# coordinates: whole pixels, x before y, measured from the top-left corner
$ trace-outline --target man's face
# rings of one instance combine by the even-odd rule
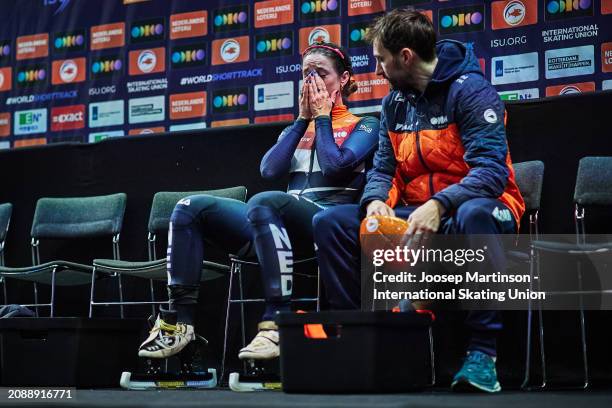
[[[399,55],[394,55],[379,42],[381,41],[374,41],[373,46],[373,54],[376,60],[376,74],[381,76],[388,80],[393,89],[404,90],[409,87],[410,72],[400,60]]]

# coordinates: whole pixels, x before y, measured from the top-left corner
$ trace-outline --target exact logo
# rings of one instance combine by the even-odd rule
[[[303,53],[307,47],[317,42],[329,42],[340,43],[341,33],[340,24],[335,24],[333,25],[328,25],[300,28],[299,32],[300,44],[300,53]]]
[[[348,29],[348,42],[349,48],[364,47],[369,46],[365,39],[367,34],[369,30],[369,22],[365,22],[361,22],[349,24]]]
[[[545,0],[545,20],[554,20],[574,18],[576,17],[593,16],[593,4],[592,0]]]
[[[30,134],[43,133],[47,131],[47,109],[35,109],[37,110],[17,111],[14,114],[14,135],[26,135]]]
[[[213,91],[212,106],[212,113],[225,113],[246,111],[249,109],[248,98],[249,92],[247,87],[240,88]]]
[[[249,60],[249,36],[243,36],[232,38],[214,40],[212,44],[213,53],[212,56],[212,65],[220,65],[230,63],[244,62]]]
[[[279,32],[256,35],[255,59],[263,58],[293,55],[294,51],[293,43],[294,43],[293,31],[283,31]]]
[[[55,33],[53,43],[54,52],[62,52],[77,51],[81,51],[85,49],[86,37],[85,30],[75,30],[75,31]]]
[[[44,83],[47,77],[47,71],[45,66],[41,64],[37,64],[24,67],[20,67],[17,71],[16,79],[17,85],[21,87],[25,87],[34,86],[35,84]]]
[[[0,92],[8,91],[11,90],[12,86],[12,69],[11,67],[8,67],[4,68],[0,68]]]
[[[111,76],[116,73],[122,73],[123,63],[121,59],[118,55],[114,56],[108,56],[93,58],[91,64],[91,79],[97,79],[101,77],[106,77]]]
[[[318,0],[314,1],[300,1],[300,20],[309,20],[325,18],[336,17],[340,17],[340,5],[338,0]]]
[[[178,68],[186,68],[205,65],[206,59],[206,54],[205,50],[206,44],[202,43],[200,44],[193,44],[182,46],[177,46],[172,49],[171,58],[171,66],[173,69]]]
[[[165,48],[161,47],[159,48],[130,51],[129,56],[129,75],[133,76],[136,75],[140,75],[163,72],[165,71]]]
[[[484,5],[475,5],[471,6],[468,6],[449,8],[439,10],[439,30],[440,34],[451,34],[468,32],[483,31],[484,29],[485,17]]]
[[[0,63],[6,62],[10,59],[11,49],[10,42],[8,41],[0,41]]]
[[[201,37],[207,35],[207,19],[208,13],[205,9],[201,11],[197,11],[171,15],[170,20],[170,39],[172,40],[197,37]]]
[[[154,19],[150,19],[138,21],[132,24],[130,32],[130,42],[133,44],[164,40],[165,36],[165,27],[163,18],[156,18]]]
[[[491,3],[492,19],[492,29],[494,30],[512,28],[529,25],[536,24],[538,19],[538,11],[537,0],[506,0],[502,1],[495,1]]]
[[[82,82],[86,79],[86,62],[85,58],[76,58],[73,59],[54,61],[52,65],[52,85],[58,85]]]
[[[74,106],[56,107],[51,109],[51,130],[55,132],[67,130],[81,129],[85,127],[85,105],[72,105]]]
[[[216,33],[249,28],[249,18],[248,13],[249,9],[248,5],[240,5],[242,6],[229,7],[215,10],[213,14],[213,31]]]

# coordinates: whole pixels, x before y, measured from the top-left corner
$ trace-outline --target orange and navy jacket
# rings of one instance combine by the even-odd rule
[[[358,117],[350,113],[345,105],[334,106],[330,116],[321,116],[312,121],[298,119],[293,125],[286,128],[281,134],[278,141],[266,154],[262,160],[260,168],[262,176],[267,179],[277,179],[289,174],[288,193],[305,198],[323,207],[358,202],[365,184],[366,173],[371,167],[372,156],[377,144],[379,129],[379,121],[372,117]]]
[[[386,201],[389,206],[408,205],[420,205],[432,198],[438,201],[449,211],[455,210],[465,201],[475,198],[497,198],[507,206],[518,225],[526,207],[516,183],[505,132],[505,111],[504,106],[494,88],[484,77],[471,46],[452,40],[444,40],[437,43],[438,62],[432,77],[424,92],[393,90],[383,101],[379,138],[379,144],[361,201],[362,210],[372,200]],[[499,216],[507,218],[511,215],[503,210]]]

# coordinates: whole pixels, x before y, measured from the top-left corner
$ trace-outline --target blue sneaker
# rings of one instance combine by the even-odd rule
[[[478,392],[482,391],[491,393],[501,391],[501,387],[497,379],[495,364],[493,358],[486,354],[479,351],[469,351],[465,359],[462,367],[455,376],[451,385],[452,390],[456,392]]]

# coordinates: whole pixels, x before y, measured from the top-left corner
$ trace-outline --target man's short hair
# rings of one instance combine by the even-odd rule
[[[421,12],[411,8],[404,9],[395,9],[375,20],[371,26],[367,35],[366,39],[371,43],[378,41],[393,54],[397,54],[402,48],[409,48],[416,52],[419,57],[426,62],[432,62],[436,55],[435,49],[436,39],[436,35],[433,24],[429,18]]]

